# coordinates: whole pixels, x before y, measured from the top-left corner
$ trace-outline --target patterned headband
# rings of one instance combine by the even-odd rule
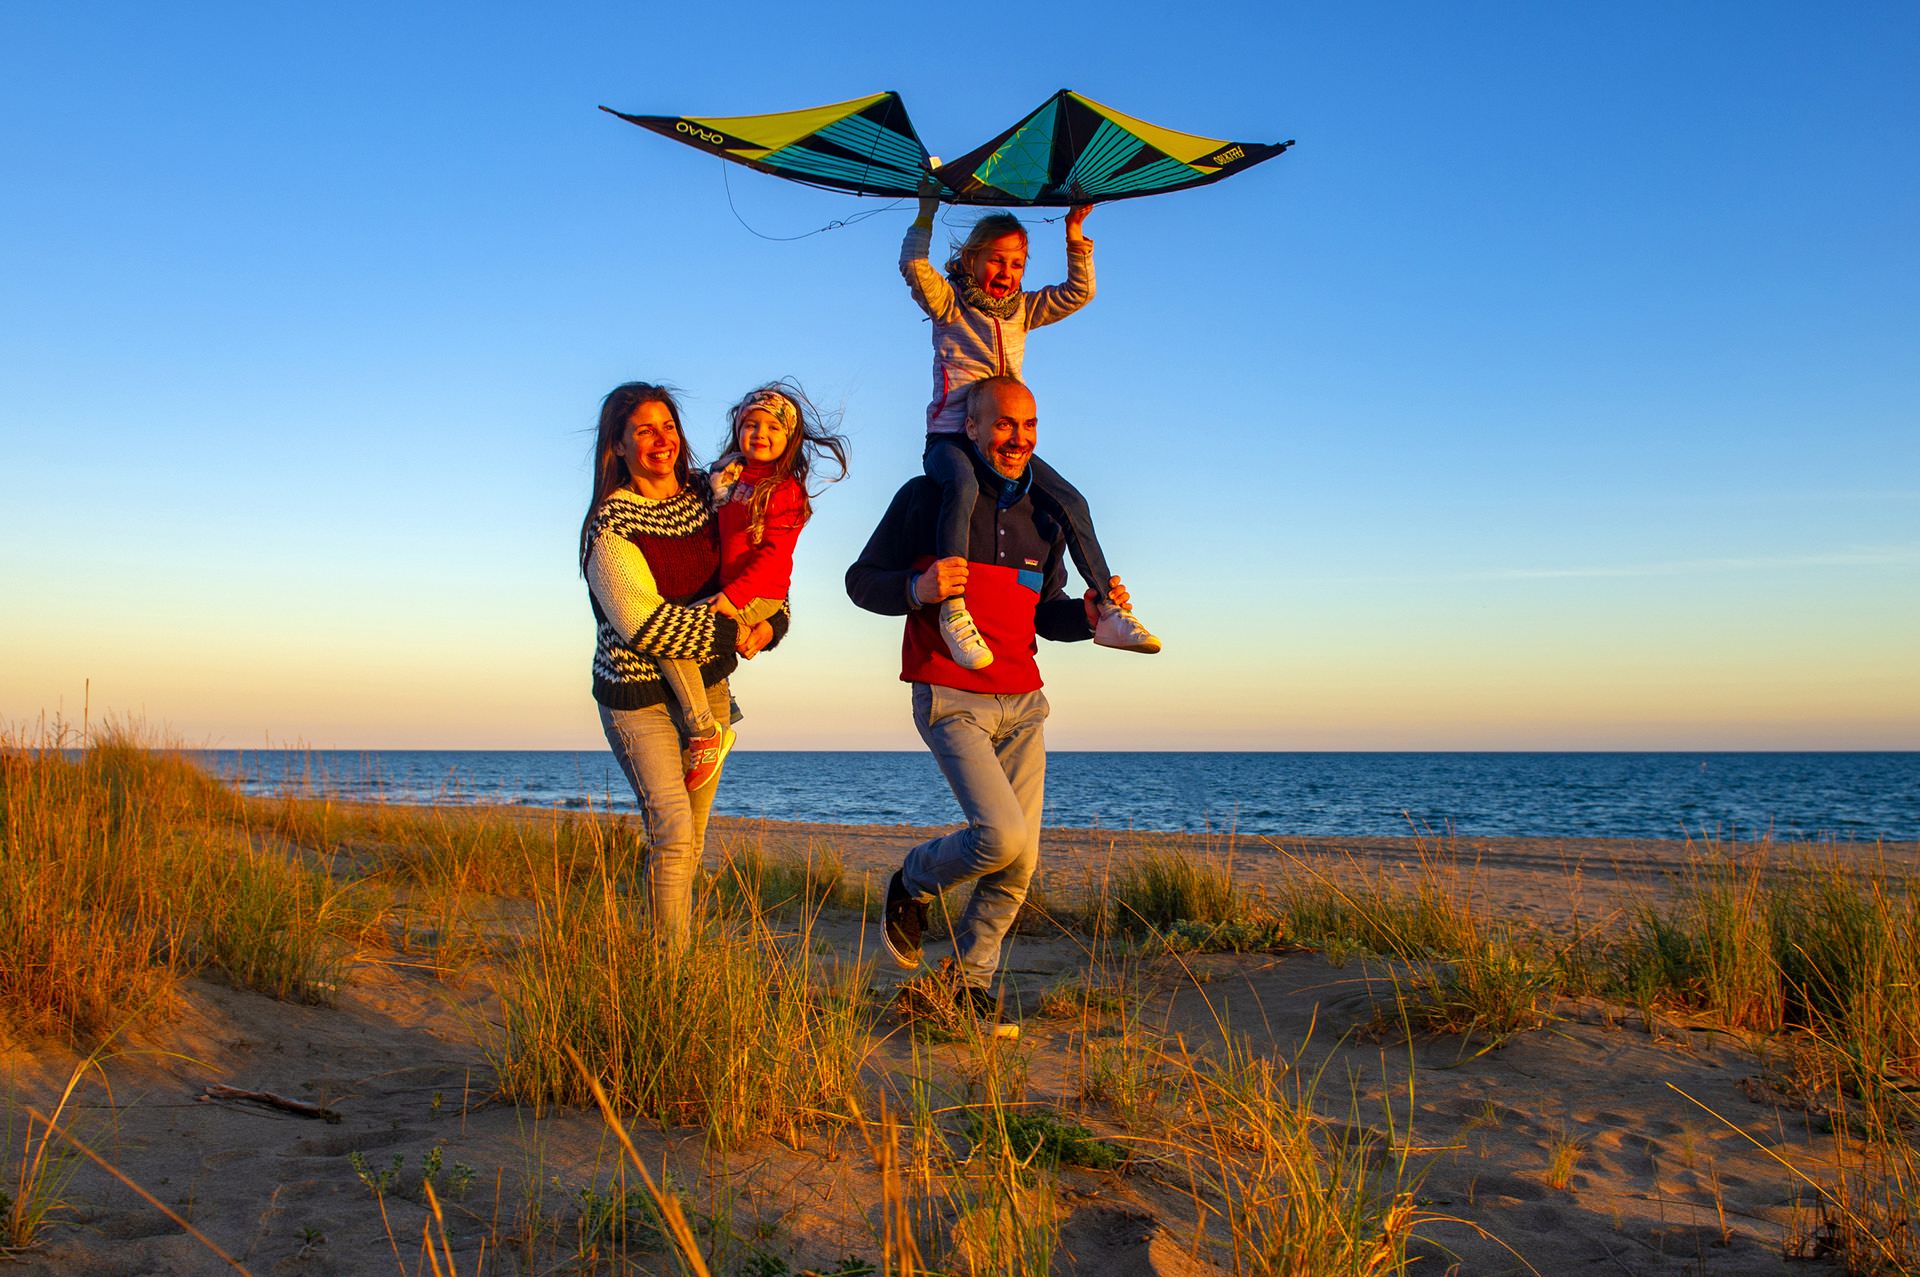
[[[792,400],[777,391],[767,390],[758,390],[749,395],[735,410],[733,421],[736,432],[747,413],[755,409],[763,410],[771,415],[790,431],[797,427],[798,411]]]

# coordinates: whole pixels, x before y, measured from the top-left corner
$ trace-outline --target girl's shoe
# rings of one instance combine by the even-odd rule
[[[1162,643],[1130,612],[1105,604],[1100,607],[1100,615],[1094,631],[1094,642],[1098,645],[1148,654],[1159,653]]]
[[[688,766],[685,776],[685,784],[689,793],[696,793],[715,783],[725,758],[735,742],[736,735],[730,727],[718,727],[711,735],[691,740],[687,746]]]
[[[976,670],[984,668],[991,664],[994,658],[984,641],[962,599],[952,597],[941,604],[939,629],[954,661],[965,669]]]

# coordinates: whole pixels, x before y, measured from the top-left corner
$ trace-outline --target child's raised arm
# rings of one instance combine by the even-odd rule
[[[1029,329],[1056,322],[1073,313],[1094,297],[1095,285],[1092,258],[1093,241],[1085,235],[1083,227],[1092,205],[1083,204],[1072,207],[1065,219],[1068,274],[1065,282],[1036,290],[1029,295],[1027,325]]]
[[[1070,253],[1077,251],[1090,251],[1091,241],[1085,236],[1083,225],[1092,208],[1089,203],[1071,207],[1065,219],[1065,230],[1067,246]],[[1085,248],[1079,248],[1083,244]]]
[[[940,203],[938,196],[940,185],[930,170],[921,183],[918,215],[909,227],[901,246],[899,268],[917,305],[936,322],[950,322],[958,306],[952,287],[941,272],[934,268],[928,258],[934,222]]]

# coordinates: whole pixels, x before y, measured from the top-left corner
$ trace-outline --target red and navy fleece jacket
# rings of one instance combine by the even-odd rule
[[[753,490],[772,475],[771,465],[749,463],[717,509],[724,593],[736,608],[743,608],[756,599],[783,600],[789,597],[795,547],[807,516],[807,498],[802,485],[790,477],[779,480],[771,493],[764,514],[761,542],[753,543],[750,513]]]
[[[969,541],[966,604],[995,661],[984,669],[968,671],[953,661],[937,629],[938,605],[919,605],[911,595],[912,579],[931,563],[942,490],[932,478],[917,476],[901,488],[846,577],[848,595],[856,605],[873,613],[907,617],[902,649],[902,681],[932,684],[981,693],[1018,694],[1037,690],[1043,685],[1036,661],[1036,636],[1055,641],[1082,641],[1092,636],[1082,600],[1064,594],[1064,531],[1031,501],[1029,475],[1011,483],[975,459],[981,491],[974,508]]]

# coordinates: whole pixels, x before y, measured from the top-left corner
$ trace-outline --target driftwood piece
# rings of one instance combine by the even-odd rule
[[[304,1118],[323,1120],[334,1125],[342,1121],[342,1116],[336,1111],[319,1105],[282,1096],[264,1091],[247,1090],[221,1084],[208,1084],[197,1098],[200,1102],[227,1100],[254,1103]]]

